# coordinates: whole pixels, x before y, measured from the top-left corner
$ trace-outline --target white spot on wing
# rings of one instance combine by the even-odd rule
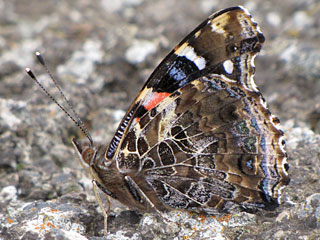
[[[254,77],[253,73],[250,77],[250,83],[252,88],[255,92],[259,92],[259,90],[257,86],[254,81]],[[250,64],[252,68],[255,68],[254,60],[256,56],[257,55],[253,55],[250,61]]]
[[[201,58],[197,58],[194,62],[199,69],[200,70],[204,69],[206,64],[206,62],[204,58],[202,56]]]
[[[224,34],[225,32],[225,31],[221,26],[217,26],[221,23],[217,22],[214,23],[214,19],[209,22],[209,23],[211,27],[211,31],[214,32],[221,34]]]
[[[234,68],[233,67],[233,62],[230,60],[226,60],[223,64],[223,66],[227,74],[232,74]]]
[[[223,81],[232,83],[236,83],[238,81],[229,78],[224,75],[216,74],[212,74],[212,77],[219,78],[221,78]]]
[[[204,69],[206,65],[206,62],[204,58],[199,56],[195,53],[194,48],[190,46],[185,46],[183,45],[175,52],[178,56],[185,57],[189,60],[193,62],[198,68],[200,70]]]
[[[269,120],[273,127],[274,127],[278,130],[281,131],[280,123],[278,123],[273,121],[275,117],[273,117],[275,116],[271,114],[269,118]],[[283,150],[282,148],[281,150],[285,152],[284,148]],[[280,141],[279,143],[280,147],[281,147]]]
[[[281,151],[285,153],[286,151],[284,148],[284,144],[281,143],[284,141],[284,137],[282,135],[279,139],[279,143],[278,143],[280,147]],[[285,170],[284,172],[286,172]]]

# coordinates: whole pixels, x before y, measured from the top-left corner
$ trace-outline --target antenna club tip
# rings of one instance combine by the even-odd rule
[[[44,60],[41,54],[39,54],[41,53],[37,51],[36,53],[35,53],[38,60],[43,66],[45,66],[46,69],[46,65]]]
[[[25,68],[26,73],[33,79],[36,79],[35,75],[33,73],[30,68]]]

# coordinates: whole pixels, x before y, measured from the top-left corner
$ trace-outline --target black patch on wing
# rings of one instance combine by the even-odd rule
[[[191,81],[200,76],[200,72],[196,65],[185,57],[181,57],[177,56],[174,60],[169,62],[169,63],[164,64],[168,67],[165,72],[161,73],[160,71],[161,79],[162,80],[158,82],[156,86],[152,86],[156,89],[157,92],[165,92],[172,93],[178,89],[182,87]],[[198,73],[199,74],[194,74],[194,73]]]

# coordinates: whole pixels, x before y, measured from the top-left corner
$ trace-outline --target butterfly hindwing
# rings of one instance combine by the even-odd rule
[[[276,128],[269,111],[258,104],[260,100],[260,95],[245,89],[237,83],[231,80],[222,79],[219,75],[212,74],[205,77],[199,78],[181,88],[164,100],[151,111],[145,114],[124,139],[119,158],[119,170],[130,169],[136,173],[131,177],[140,183],[139,187],[147,193],[151,188],[162,201],[154,201],[158,209],[169,208],[185,208],[196,211],[212,211],[216,208],[224,209],[231,206],[233,202],[237,203],[246,208],[263,207],[273,207],[276,203],[278,191],[286,182],[286,175],[283,165],[286,155],[281,149],[282,145],[281,140],[282,132]],[[133,158],[136,165],[128,165]],[[129,149],[130,153],[126,154]]]

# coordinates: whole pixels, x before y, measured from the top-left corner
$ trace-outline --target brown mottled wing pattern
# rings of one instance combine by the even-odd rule
[[[107,158],[115,162],[120,175],[125,176],[127,187],[138,208],[148,207],[142,201],[147,197],[149,202],[159,210],[178,208],[211,213],[217,209],[228,210],[235,206],[240,206],[246,209],[271,208],[277,206],[277,200],[281,188],[288,183],[286,156],[284,149],[283,132],[277,128],[279,120],[271,115],[261,94],[253,81],[254,69],[254,57],[260,50],[264,37],[249,14],[242,7],[235,7],[216,13],[198,27],[171,52],[154,72],[131,107],[119,128],[106,154]]]
[[[196,211],[212,212],[216,209],[229,209],[235,202],[245,208],[266,208],[275,206],[279,190],[287,181],[286,170],[284,166],[286,156],[282,148],[282,132],[276,127],[277,121],[264,106],[260,104],[261,98],[259,94],[245,89],[237,83],[229,79],[214,74],[195,80],[177,91],[144,116],[129,133],[127,139],[131,141],[126,143],[127,149],[137,156],[135,161],[139,171],[131,177],[137,181],[140,188],[145,192],[153,191],[157,194],[148,195],[158,209],[183,208]],[[120,168],[130,168],[133,166],[120,166]]]

